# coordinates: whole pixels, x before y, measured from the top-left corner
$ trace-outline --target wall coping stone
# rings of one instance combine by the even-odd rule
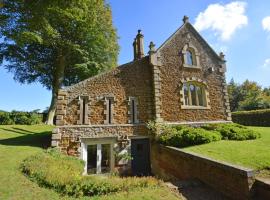
[[[84,128],[99,127],[133,127],[142,126],[146,126],[146,124],[144,123],[138,123],[136,124],[99,124],[83,125],[71,125],[55,126],[58,128]]]
[[[216,121],[198,121],[194,122],[190,121],[180,122],[170,122],[166,121],[162,123],[164,124],[171,125],[200,125],[207,124],[222,123],[232,123],[232,121],[218,120]]]
[[[195,160],[201,160],[204,162],[210,163],[216,166],[217,167],[236,172],[246,177],[254,177],[255,175],[255,171],[252,169],[236,165],[235,165],[222,161],[215,160],[208,157],[202,156],[202,155],[191,152],[187,152],[178,148],[169,146],[159,145],[169,150],[170,151],[176,151],[183,156],[191,158]]]

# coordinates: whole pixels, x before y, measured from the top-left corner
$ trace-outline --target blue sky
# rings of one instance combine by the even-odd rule
[[[148,52],[148,45],[152,40],[158,48],[178,27],[182,25],[182,19],[184,15],[188,15],[192,23],[211,46],[218,52],[222,51],[225,53],[227,62],[227,81],[233,77],[238,83],[248,79],[256,81],[261,85],[266,87],[270,86],[270,4],[269,0],[219,1],[203,0],[205,1],[191,0],[169,0],[165,1],[149,0],[108,0],[112,8],[113,19],[119,38],[120,51],[118,64],[122,64],[131,61],[133,57],[132,47],[132,43],[138,29],[142,29],[145,40],[145,52]],[[36,109],[44,110],[50,104],[51,93],[39,84],[21,85],[13,80],[13,76],[0,66],[0,110],[5,110],[10,111],[14,109],[28,111]]]

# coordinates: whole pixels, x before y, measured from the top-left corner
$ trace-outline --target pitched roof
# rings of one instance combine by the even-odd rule
[[[165,41],[156,51],[158,52],[160,50],[170,41],[171,41],[171,39],[181,31],[183,30],[185,26],[186,26],[192,30],[200,40],[210,51],[218,60],[222,61],[218,54],[213,50],[213,49],[206,41],[198,32],[189,22],[184,23],[182,26],[181,26],[166,40]]]
[[[68,91],[73,89],[74,88],[78,86],[82,86],[91,81],[93,81],[104,76],[107,76],[105,75],[111,74],[122,68],[133,67],[133,65],[137,63],[142,62],[146,59],[149,60],[149,56],[146,56],[142,58],[141,59],[132,61],[116,67],[112,69],[96,75],[88,78],[84,80],[70,86],[64,87],[63,89]]]

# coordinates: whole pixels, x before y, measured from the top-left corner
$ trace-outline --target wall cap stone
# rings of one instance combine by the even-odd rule
[[[170,151],[176,151],[184,156],[188,156],[192,158],[193,159],[199,159],[203,161],[204,162],[209,162],[217,167],[232,171],[232,172],[236,172],[246,177],[251,178],[255,178],[255,171],[252,169],[251,169],[236,165],[221,161],[218,161],[192,152],[187,152],[175,147],[160,145],[161,146]]]
[[[83,125],[69,125],[57,126],[57,128],[84,128],[99,127],[131,127],[142,126],[146,126],[146,124],[144,123],[138,123],[136,124],[99,124]]]

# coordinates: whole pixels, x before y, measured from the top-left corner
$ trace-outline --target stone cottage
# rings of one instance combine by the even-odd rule
[[[111,70],[60,90],[58,96],[56,119],[57,127],[53,130],[52,145],[69,155],[77,156],[85,161],[85,173],[104,173],[116,170],[130,169],[134,175],[145,175],[151,172],[150,155],[150,143],[146,123],[151,120],[161,123],[170,124],[195,124],[224,122],[231,121],[231,117],[225,77],[226,66],[223,53],[217,55],[189,22],[186,15],[183,20],[183,25],[158,48],[151,42],[149,46],[148,56],[144,52],[144,37],[139,29],[133,44],[134,50],[134,60]]]

